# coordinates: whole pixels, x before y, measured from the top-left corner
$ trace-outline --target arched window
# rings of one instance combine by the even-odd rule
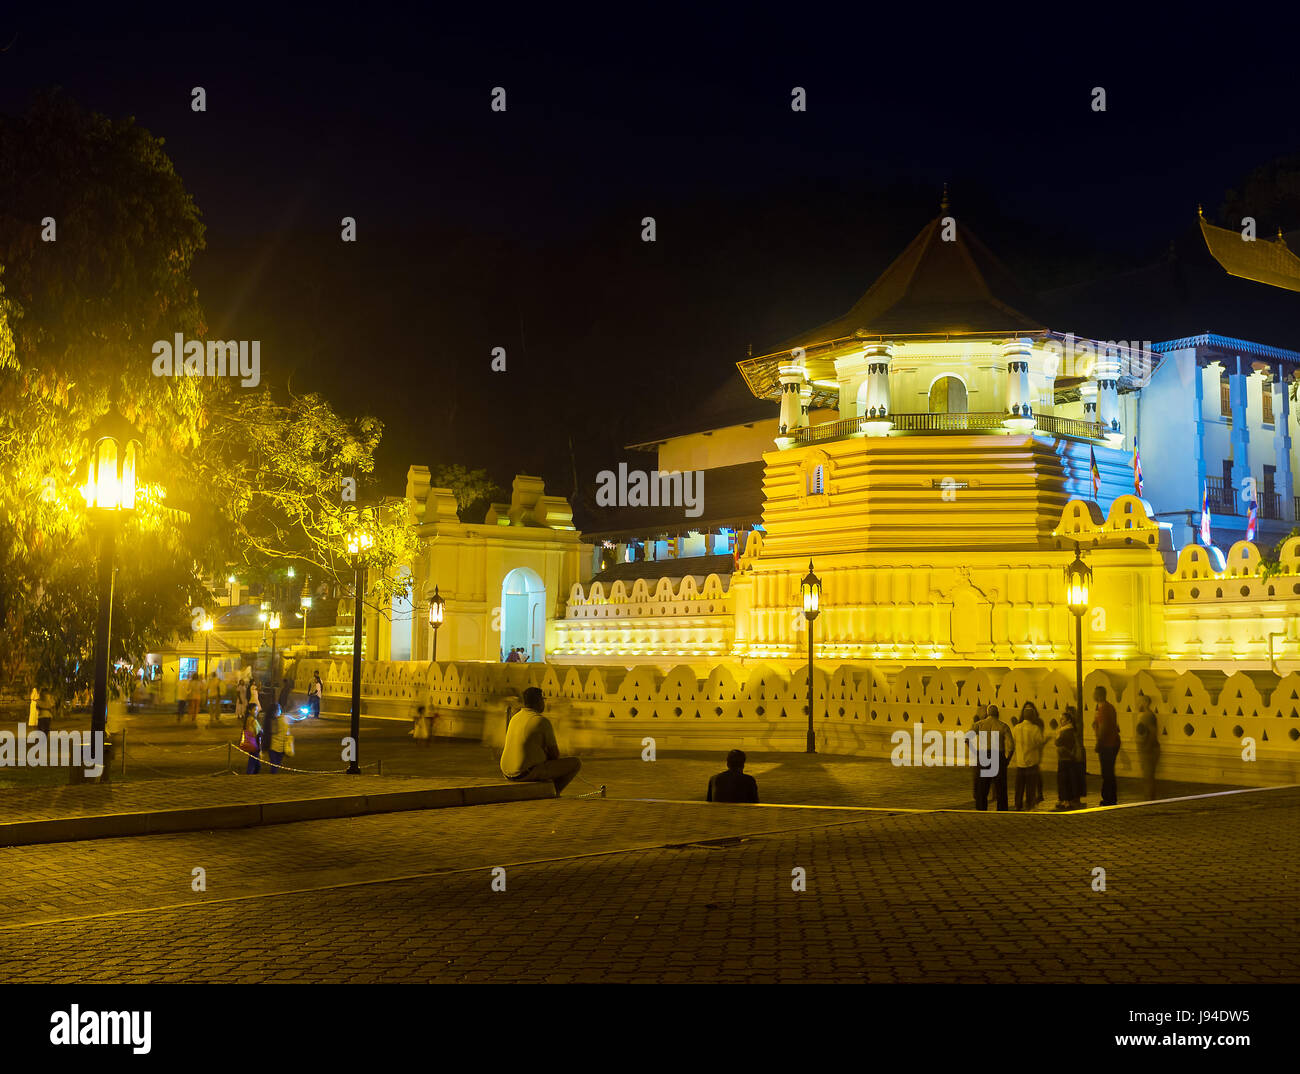
[[[823,493],[824,489],[823,485],[824,477],[823,466],[819,464],[810,471],[808,479],[808,495],[819,495]]]
[[[966,414],[968,409],[966,385],[958,378],[951,375],[937,378],[930,387],[929,398],[929,413]]]

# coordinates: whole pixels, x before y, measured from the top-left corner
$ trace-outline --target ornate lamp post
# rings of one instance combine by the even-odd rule
[[[428,613],[428,621],[433,631],[432,661],[437,661],[437,644],[438,630],[444,620],[444,613],[445,599],[439,595],[438,589],[435,585],[435,593],[429,598]]]
[[[106,727],[108,674],[113,588],[113,562],[115,533],[119,518],[135,510],[137,459],[142,449],[140,434],[113,408],[88,431],[89,451],[86,464],[86,480],[81,490],[91,516],[99,531],[99,556],[97,569],[98,605],[96,628],[91,733],[103,735]],[[104,779],[110,769],[106,741]]]
[[[1075,560],[1064,569],[1067,605],[1076,618],[1076,684],[1079,724],[1076,731],[1084,763],[1083,771],[1086,777],[1086,753],[1083,749],[1083,716],[1084,712],[1082,656],[1082,619],[1088,609],[1089,597],[1089,585],[1093,572],[1081,558],[1079,544],[1075,542]]]
[[[302,642],[304,649],[307,644],[307,637],[308,615],[312,605],[312,598],[310,594],[309,583],[305,578],[303,590],[300,600],[301,614],[303,622],[303,637]]]
[[[208,676],[209,654],[209,646],[211,634],[214,628],[214,620],[210,617],[206,617],[200,625],[200,630],[204,633],[205,645],[205,649],[203,679],[206,682]]]
[[[373,537],[358,524],[345,535],[345,545],[353,564],[355,597],[352,682],[351,719],[350,733],[354,748],[353,758],[347,770],[347,774],[360,774],[359,755],[359,721],[360,713],[364,577],[365,573],[364,554],[373,544]]]
[[[813,625],[819,613],[821,582],[814,573],[812,560],[810,558],[809,571],[802,581],[801,586],[804,613],[808,626],[808,724],[806,752],[813,755],[816,751],[814,724],[814,638]]]
[[[269,617],[270,603],[264,601],[261,605],[261,609],[258,616],[259,621],[263,624],[263,630],[261,642],[264,646],[266,640],[267,624]]]
[[[268,625],[271,631],[272,638],[269,671],[269,682],[273,687],[275,682],[275,665],[276,643],[278,631],[281,625],[281,617],[278,612],[274,612],[269,615]]]

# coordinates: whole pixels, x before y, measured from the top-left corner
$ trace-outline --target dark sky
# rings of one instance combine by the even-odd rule
[[[380,460],[395,492],[409,462],[485,465],[503,485],[517,469],[544,474],[551,492],[570,493],[575,455],[582,485],[624,455],[617,446],[675,423],[691,402],[728,378],[745,353],[842,313],[936,211],[943,182],[950,182],[954,212],[1035,289],[1151,261],[1256,166],[1300,148],[1300,85],[1285,63],[1218,31],[1150,26],[1083,10],[1075,22],[1013,20],[984,5],[964,20],[918,4],[914,23],[887,23],[875,6],[739,8],[713,15],[652,5],[605,5],[590,15],[518,14],[508,6],[475,5],[477,19],[430,5],[420,13],[372,17],[365,6],[287,14],[204,6],[202,28],[172,31],[168,20],[23,12],[0,15],[0,106],[21,111],[35,90],[60,84],[86,107],[135,118],[161,138],[205,217],[208,242],[194,269],[214,338],[261,339],[265,379],[323,391],[342,413],[375,412],[388,425]],[[359,243],[339,242],[339,219],[357,218]],[[658,242],[640,242],[640,219],[657,218]],[[791,87],[807,88],[808,112],[790,111]],[[507,88],[507,112],[489,110],[491,87]],[[490,350],[507,348],[507,373],[490,372]],[[207,113],[190,110],[190,88],[207,89]],[[1090,110],[1091,87],[1107,89],[1107,112]]]

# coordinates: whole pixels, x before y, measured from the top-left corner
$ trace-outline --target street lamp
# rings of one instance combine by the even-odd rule
[[[813,625],[819,613],[821,582],[814,573],[812,560],[810,558],[808,575],[801,582],[804,615],[808,625],[808,724],[806,752],[813,755],[816,751],[814,724],[814,644]]]
[[[433,632],[433,646],[432,659],[435,663],[437,659],[437,642],[438,630],[444,620],[444,613],[445,599],[439,595],[438,588],[435,585],[435,593],[429,598],[428,613],[428,620]]]
[[[360,774],[359,755],[359,728],[361,688],[361,662],[363,612],[364,554],[373,544],[373,537],[358,524],[345,535],[345,545],[353,563],[355,597],[351,713],[351,737],[353,745],[353,757],[347,770],[347,774]]]
[[[300,600],[301,613],[303,621],[303,638],[302,643],[305,650],[307,643],[307,636],[308,614],[312,606],[312,598],[310,593],[308,580],[305,577],[303,590]]]
[[[281,625],[281,617],[278,612],[274,612],[269,615],[268,622],[272,638],[269,671],[269,682],[273,687],[276,679],[275,672],[275,665],[276,643],[278,631]]]
[[[258,617],[259,621],[263,624],[263,631],[261,640],[261,644],[265,644],[270,605],[269,602],[262,602]]]
[[[1091,569],[1081,558],[1079,544],[1075,542],[1075,559],[1064,570],[1067,605],[1076,618],[1076,685],[1078,704],[1077,712],[1079,723],[1076,729],[1076,736],[1083,759],[1083,773],[1086,778],[1086,752],[1083,748],[1083,715],[1082,620],[1088,609],[1089,597],[1089,585],[1093,573]]]
[[[211,633],[214,628],[214,621],[211,617],[207,617],[200,623],[200,630],[204,633],[205,643],[205,651],[203,676],[205,683],[208,676],[209,652],[209,645]]]
[[[86,479],[81,489],[90,515],[99,530],[99,557],[97,567],[98,601],[95,641],[94,677],[91,732],[102,735],[106,728],[108,674],[113,588],[113,562],[115,531],[118,518],[135,510],[137,460],[142,449],[140,433],[123,418],[114,407],[87,432],[89,451],[86,458]],[[104,777],[109,771],[106,751]]]

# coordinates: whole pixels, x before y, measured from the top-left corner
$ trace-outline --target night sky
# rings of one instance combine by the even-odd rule
[[[1300,82],[1267,43],[1207,28],[1170,29],[1101,19],[1092,10],[1075,22],[1007,21],[983,7],[965,23],[923,4],[912,24],[890,23],[870,4],[820,15],[803,4],[709,15],[654,6],[605,5],[589,16],[518,15],[508,7],[482,9],[477,22],[437,9],[380,20],[362,7],[289,16],[204,8],[205,25],[189,32],[61,12],[0,14],[0,109],[22,111],[35,91],[59,84],[87,108],[136,120],[161,138],[205,218],[208,245],[194,267],[212,338],[261,339],[264,380],[323,392],[342,413],[374,412],[387,424],[380,464],[393,493],[410,463],[484,465],[503,486],[517,469],[544,475],[552,492],[571,494],[575,458],[581,487],[626,455],[619,447],[670,426],[731,377],[737,359],[844,312],[937,210],[944,181],[950,183],[953,213],[1037,290],[1149,264],[1194,227],[1198,202],[1213,218],[1226,193],[1256,167],[1299,149]],[[339,241],[341,217],[358,219],[358,243]],[[1300,226],[1299,220],[1260,220],[1261,235]],[[642,243],[640,219],[655,216],[659,241]],[[807,88],[808,112],[790,111],[793,86]],[[507,348],[507,373],[490,372],[490,351]],[[192,86],[207,89],[207,113],[190,110]],[[507,112],[489,110],[492,87],[506,87]],[[1091,111],[1091,87],[1106,87],[1108,111]]]

